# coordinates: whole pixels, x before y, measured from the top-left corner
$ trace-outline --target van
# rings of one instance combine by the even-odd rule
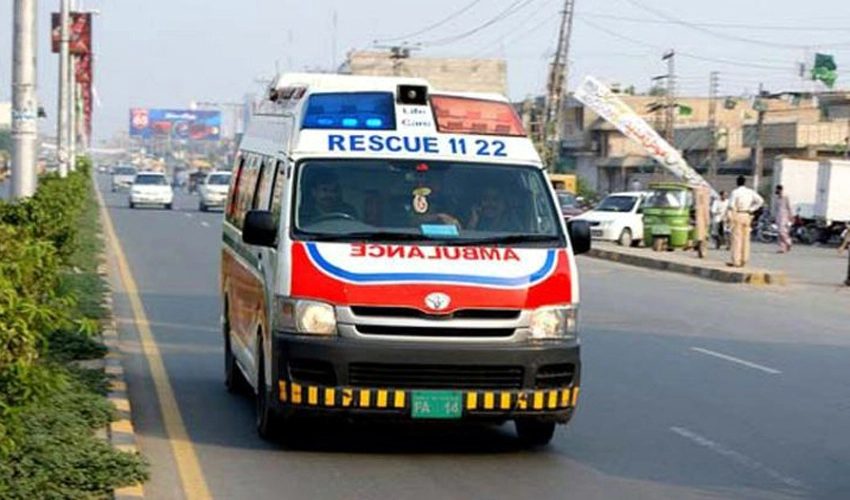
[[[422,79],[286,73],[274,81],[250,123],[237,151],[224,217],[221,270],[222,319],[226,386],[233,391],[247,390],[256,396],[258,433],[267,439],[292,435],[294,419],[328,416],[398,419],[408,421],[514,421],[520,439],[529,446],[549,443],[558,424],[566,424],[575,412],[580,388],[579,291],[575,255],[590,249],[590,231],[586,221],[565,225],[539,157],[510,103],[499,95],[438,92]]]

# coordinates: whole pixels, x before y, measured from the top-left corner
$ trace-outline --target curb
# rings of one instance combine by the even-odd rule
[[[779,271],[772,271],[760,269],[747,269],[725,268],[702,264],[692,264],[661,259],[613,250],[592,248],[586,255],[593,258],[610,261],[633,266],[670,272],[687,275],[722,283],[757,285],[786,285],[788,281],[786,273]]]
[[[111,285],[109,283],[106,264],[102,263],[99,267],[98,272],[107,285],[103,305],[107,311],[107,315],[102,324],[102,337],[104,345],[108,348],[108,352],[104,359],[104,371],[111,378],[107,398],[116,408],[118,419],[110,423],[106,431],[106,437],[114,448],[120,451],[134,454],[138,453],[135,430],[132,421],[131,407],[122,359],[122,355],[117,330],[117,326],[113,313],[113,301]],[[144,487],[139,484],[115,489],[112,496],[116,500],[137,500],[145,498]]]

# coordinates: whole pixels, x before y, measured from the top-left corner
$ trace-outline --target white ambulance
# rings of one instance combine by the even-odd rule
[[[221,274],[226,381],[229,390],[248,389],[257,396],[257,429],[262,436],[279,438],[291,434],[295,419],[332,415],[391,419],[515,421],[519,438],[530,446],[550,442],[556,424],[570,421],[579,395],[578,281],[574,255],[589,250],[590,232],[586,222],[566,227],[539,158],[511,104],[502,96],[438,92],[422,79],[365,77],[319,74],[285,74],[272,85],[242,139],[236,159],[225,214]]]

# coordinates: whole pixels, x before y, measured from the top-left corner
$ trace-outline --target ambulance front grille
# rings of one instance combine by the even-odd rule
[[[493,320],[516,319],[520,316],[521,311],[517,309],[462,309],[446,314],[430,314],[413,308],[399,307],[367,306],[352,306],[351,310],[354,315],[362,317],[384,317],[407,318],[430,319],[462,319]]]
[[[513,335],[515,330],[511,328],[453,328],[431,327],[393,326],[370,325],[356,325],[357,331],[362,334],[371,335],[401,336],[445,338],[470,337],[488,337],[492,338],[509,337]]]
[[[452,365],[385,364],[381,363],[351,363],[348,367],[350,385],[357,387],[435,389],[447,388],[456,389],[522,389],[524,371],[521,366]]]

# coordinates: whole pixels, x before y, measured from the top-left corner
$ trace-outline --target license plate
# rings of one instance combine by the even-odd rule
[[[602,237],[603,235],[603,231],[601,230],[591,230],[591,235],[595,237]]]
[[[462,416],[462,393],[458,391],[414,391],[411,398],[412,408],[412,418],[417,419],[460,419]]]

